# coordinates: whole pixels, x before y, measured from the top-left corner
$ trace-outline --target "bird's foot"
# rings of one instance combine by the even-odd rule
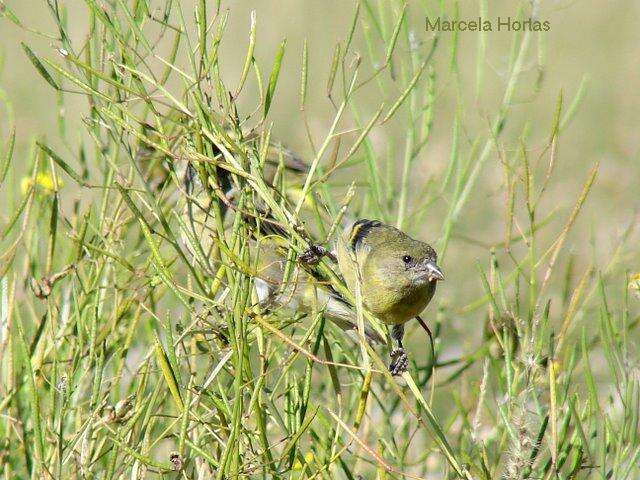
[[[408,356],[403,348],[397,348],[391,351],[392,362],[390,363],[389,368],[390,372],[393,376],[400,375],[408,369]]]
[[[299,255],[299,260],[303,263],[310,265],[317,265],[324,256],[328,256],[330,258],[335,261],[335,257],[330,251],[323,247],[319,245],[311,245],[306,251]]]

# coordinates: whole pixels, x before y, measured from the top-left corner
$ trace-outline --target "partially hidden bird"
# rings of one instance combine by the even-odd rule
[[[412,238],[399,229],[376,220],[360,219],[347,229],[337,243],[337,259],[339,268],[349,289],[354,293],[358,288],[362,294],[363,303],[367,310],[384,323],[392,327],[391,337],[396,341],[396,347],[391,352],[392,361],[390,365],[391,374],[397,375],[406,370],[408,365],[408,356],[403,346],[404,326],[406,322],[415,318],[427,332],[432,340],[430,330],[420,316],[434,296],[438,282],[444,280],[444,275],[437,263],[437,254],[429,244]]]
[[[252,250],[258,261],[254,281],[257,297],[263,306],[282,307],[292,311],[308,312],[324,310],[326,317],[346,331],[357,330],[356,310],[353,303],[344,298],[314,266],[323,255],[335,261],[348,289],[354,294],[359,289],[364,307],[379,320],[391,327],[391,337],[397,343],[391,352],[392,360],[389,367],[392,374],[397,375],[408,369],[408,357],[403,345],[404,323],[416,318],[432,339],[430,330],[420,316],[435,294],[437,283],[445,278],[437,262],[437,254],[429,244],[412,238],[400,230],[377,220],[360,219],[347,225],[331,251],[311,242],[311,248],[299,256],[299,260],[285,282],[285,272],[289,267],[287,258],[288,242],[286,231],[270,228],[268,221],[259,226],[254,223]],[[212,177],[209,173],[211,165],[188,161],[180,168],[175,168],[182,183],[179,194],[182,213],[183,237],[188,249],[205,272],[213,272],[212,263],[218,260],[215,248],[216,224],[216,215],[222,215],[222,224],[233,210],[225,207],[225,201],[231,206],[234,190],[229,174],[220,171]],[[277,143],[271,143],[263,168],[265,181],[273,187],[274,172],[284,169],[294,181],[283,187],[285,192],[295,187],[296,178],[303,178],[308,170],[307,164],[291,151]],[[370,325],[365,325],[365,335],[369,341],[381,343],[385,340]],[[229,198],[220,203],[221,193]],[[248,142],[257,140],[253,136]]]
[[[337,241],[333,253],[315,245],[301,255],[303,266],[313,265],[325,254],[334,260],[351,294],[360,291],[363,305],[369,312],[392,329],[391,336],[397,344],[391,352],[392,359],[389,368],[393,375],[399,375],[408,368],[408,357],[403,345],[404,325],[415,317],[432,339],[430,330],[420,315],[434,296],[438,282],[444,280],[444,275],[437,263],[437,254],[429,244],[412,238],[399,229],[376,220],[360,219],[345,228],[344,232]],[[263,248],[262,268],[257,275],[256,282],[262,302],[276,302],[295,310],[307,310],[312,306],[317,309],[324,308],[326,315],[345,330],[355,329],[357,325],[354,306],[309,268],[295,269],[289,288],[282,290],[281,285],[285,262],[271,247]],[[365,334],[369,340],[379,342],[383,340],[372,328],[365,326]]]

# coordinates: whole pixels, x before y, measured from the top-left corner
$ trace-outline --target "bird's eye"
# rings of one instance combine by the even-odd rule
[[[411,256],[409,255],[404,255],[402,258],[403,262],[406,264],[408,264],[413,260]]]

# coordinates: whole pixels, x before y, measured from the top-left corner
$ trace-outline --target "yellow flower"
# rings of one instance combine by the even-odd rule
[[[36,174],[35,183],[35,187],[42,193],[49,195],[53,193],[55,189],[55,185],[54,180],[52,176],[49,172],[40,172]],[[23,195],[27,193],[27,192],[34,184],[32,176],[26,176],[22,178],[20,186]],[[58,185],[60,188],[63,184],[61,180],[58,180]]]
[[[631,276],[627,287],[634,291],[635,291],[636,294],[640,296],[640,273],[636,273]]]
[[[305,453],[304,458],[305,464],[308,465],[312,462],[314,458],[314,455],[312,451]],[[293,468],[295,470],[300,470],[302,469],[302,465],[300,461],[296,460],[294,463]]]

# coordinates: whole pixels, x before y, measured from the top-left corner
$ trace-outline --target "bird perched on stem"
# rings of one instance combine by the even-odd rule
[[[429,328],[419,315],[429,303],[435,294],[437,282],[445,279],[437,263],[437,254],[429,244],[413,239],[398,229],[375,220],[362,219],[355,222],[351,228],[347,229],[337,245],[337,255],[338,265],[348,287],[352,291],[360,290],[364,307],[386,325],[392,325],[392,336],[398,345],[391,353],[392,361],[389,368],[392,374],[397,375],[406,370],[408,365],[408,358],[403,346],[404,324],[415,317],[433,340]]]
[[[312,265],[322,256],[328,254],[336,261],[347,286],[354,295],[359,290],[364,307],[382,322],[392,326],[392,336],[397,345],[392,351],[391,374],[398,375],[407,369],[408,359],[402,343],[405,323],[415,317],[432,339],[429,328],[419,315],[432,299],[438,281],[445,279],[437,263],[437,254],[430,245],[412,238],[396,228],[374,220],[359,220],[349,227],[337,242],[335,256],[320,246],[314,245],[300,257],[297,268],[291,273],[286,228],[276,228],[268,221],[269,213],[265,211],[259,222],[232,199],[231,176],[203,159],[200,165],[189,163],[183,177],[182,199],[185,205],[182,226],[188,248],[206,273],[213,273],[210,262],[216,258],[215,246],[226,233],[226,228],[223,224],[227,213],[240,214],[253,231],[250,248],[256,269],[254,276],[258,299],[265,307],[281,306],[291,310],[312,312],[323,310],[328,318],[345,330],[357,329],[355,308]],[[306,165],[288,150],[270,144],[269,149],[279,152],[275,160],[272,151],[266,151],[264,167],[271,163],[280,170],[306,174]],[[382,337],[373,329],[365,327],[365,334],[370,341],[381,341]],[[212,208],[219,198],[224,199],[222,208]],[[262,173],[269,184],[272,179],[265,168]],[[257,211],[261,211],[262,205],[255,205]],[[224,205],[231,206],[230,212]]]
[[[292,311],[315,311],[324,310],[326,317],[345,331],[357,329],[356,307],[342,296],[312,266],[326,255],[336,262],[348,288],[355,295],[360,290],[363,305],[368,311],[382,322],[393,327],[391,335],[397,345],[391,352],[392,361],[389,368],[392,375],[399,375],[408,368],[408,357],[403,346],[404,324],[415,317],[428,334],[433,348],[433,339],[430,329],[420,316],[435,294],[437,282],[445,279],[437,263],[437,254],[430,245],[412,238],[396,228],[377,221],[362,219],[347,228],[341,238],[337,241],[335,254],[315,244],[299,257],[299,264],[285,282],[285,273],[288,262],[284,253],[273,238],[276,234],[267,235],[255,244],[253,249],[259,265],[254,277],[258,297],[263,307],[271,309],[277,306]],[[384,339],[373,329],[365,324],[364,334],[369,341],[381,343]]]

